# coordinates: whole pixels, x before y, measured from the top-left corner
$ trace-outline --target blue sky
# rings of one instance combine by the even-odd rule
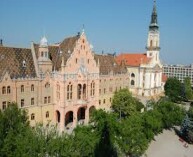
[[[85,26],[85,31],[89,42],[93,45],[96,52],[101,53],[102,51],[110,53],[117,52],[117,53],[124,52],[134,53],[145,52],[145,48],[147,39],[148,27],[150,22],[150,18],[153,6],[153,0],[0,0],[0,38],[3,38],[4,45],[19,47],[30,47],[30,41],[39,42],[44,33],[48,39],[49,43],[53,43],[61,41],[66,37],[75,35],[79,30],[80,32],[84,23]],[[188,64],[193,63],[193,0],[157,0],[158,22],[160,27],[161,45],[161,49],[160,56],[163,63],[172,64]]]

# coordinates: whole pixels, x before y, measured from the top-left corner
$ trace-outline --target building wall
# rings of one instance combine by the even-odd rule
[[[192,78],[191,79],[191,83],[193,87],[193,66],[189,65],[191,66],[177,65],[164,65],[163,68],[163,73],[168,77],[175,77],[183,83],[185,78],[188,77]]]

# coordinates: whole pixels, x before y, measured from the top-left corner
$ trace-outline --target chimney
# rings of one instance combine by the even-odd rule
[[[4,40],[0,39],[0,46],[3,46],[3,41]]]

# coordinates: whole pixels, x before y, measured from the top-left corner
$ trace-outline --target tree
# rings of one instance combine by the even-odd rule
[[[99,111],[94,111],[93,115],[91,119],[91,122],[93,126],[93,130],[96,132],[98,139],[98,143],[96,144],[95,151],[95,156],[99,157],[102,156],[110,156],[114,157],[118,156],[117,143],[117,136],[119,136],[119,126],[120,126],[117,119],[117,115],[113,113],[106,113],[106,112],[102,110],[97,110]]]
[[[144,132],[149,142],[154,138],[154,135],[156,135],[162,131],[163,127],[162,117],[163,115],[157,110],[151,110],[149,111],[144,113],[142,116],[143,123],[142,123],[144,127]]]
[[[147,148],[148,146],[148,141],[144,132],[144,128],[143,123],[142,116],[139,112],[138,114],[133,115],[122,120],[120,126],[121,124],[119,139],[119,146],[126,156],[139,156],[143,154]]]
[[[184,90],[185,97],[186,99],[191,100],[193,99],[193,94],[191,86],[191,81],[190,77],[186,77],[184,80],[184,88],[185,92]]]
[[[27,135],[31,133],[30,131],[29,122],[25,110],[18,109],[17,105],[14,103],[10,103],[7,109],[3,112],[0,111],[0,152],[1,156],[21,156],[21,155],[26,148],[25,143]]]
[[[157,105],[155,109],[162,114],[162,118],[163,126],[164,128],[168,129],[175,125],[180,125],[185,115],[185,109],[172,102],[164,101],[161,102]]]
[[[133,98],[131,93],[130,93],[128,89],[121,89],[121,90],[115,93],[113,98],[112,105],[113,110],[120,115],[120,119],[122,117],[124,117],[130,116],[136,113],[137,111],[137,105],[138,101],[134,98]]]
[[[180,81],[176,78],[168,78],[164,87],[165,93],[171,100],[171,101],[176,102],[180,101],[182,96],[182,85]]]

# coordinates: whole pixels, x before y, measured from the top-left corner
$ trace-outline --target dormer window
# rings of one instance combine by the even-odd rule
[[[26,62],[27,61],[23,60],[22,65],[24,67],[26,67]]]

